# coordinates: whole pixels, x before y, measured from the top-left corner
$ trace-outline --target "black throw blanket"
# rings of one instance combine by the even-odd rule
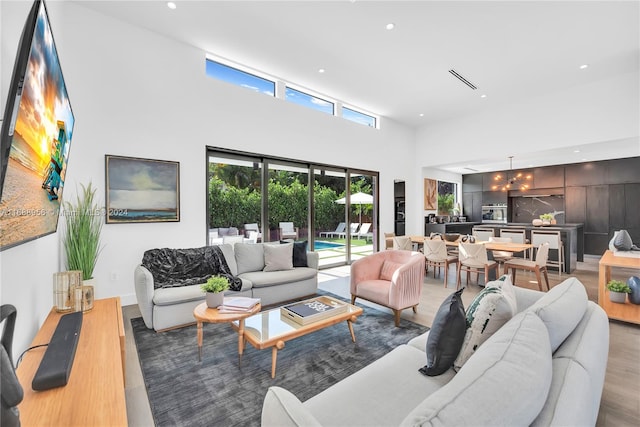
[[[178,249],[163,248],[159,249],[152,249],[145,252],[141,264],[150,271],[154,279],[154,289],[192,285],[205,283],[212,276],[217,275],[228,278],[231,290],[238,291],[242,289],[242,280],[232,275],[221,249],[216,246],[208,246],[200,248]]]

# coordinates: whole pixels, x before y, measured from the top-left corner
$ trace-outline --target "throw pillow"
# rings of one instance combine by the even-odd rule
[[[445,372],[451,367],[459,352],[464,339],[466,327],[465,311],[461,297],[464,287],[445,299],[438,310],[434,319],[426,344],[427,364],[418,371],[429,376],[436,376]]]
[[[264,244],[235,243],[234,247],[234,251],[237,267],[237,273],[240,274],[248,272],[262,271],[264,267]]]
[[[307,258],[307,245],[308,245],[307,241],[300,241],[298,242],[293,242],[293,267],[308,267]],[[291,242],[284,240],[280,240],[280,244],[290,244]]]
[[[269,245],[271,244],[264,245],[264,260],[265,266],[263,271],[277,271],[293,269],[293,243],[286,243],[288,244],[274,245]]]
[[[461,349],[454,363],[454,368],[457,372],[479,347],[483,343],[515,315],[517,310],[517,302],[510,275],[503,275],[498,280],[487,283],[485,287],[474,299],[467,309],[466,314],[467,329]]]
[[[382,280],[391,281],[394,273],[398,269],[404,265],[401,263],[393,262],[386,259],[383,263],[380,274],[380,279]]]

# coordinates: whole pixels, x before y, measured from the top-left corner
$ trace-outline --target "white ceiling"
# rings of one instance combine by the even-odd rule
[[[435,122],[517,102],[526,98],[585,84],[622,73],[639,72],[640,54],[640,1],[366,1],[358,0],[322,1],[176,1],[177,9],[170,10],[164,1],[76,1],[89,8],[145,28],[339,100],[415,128]],[[616,157],[640,156],[639,142],[626,140],[527,155],[527,164],[520,164],[514,157],[514,168],[555,164],[569,150],[579,149],[590,160],[612,158],[612,147]],[[472,166],[479,171],[500,170],[508,168],[508,157],[480,159]],[[450,75],[449,69],[454,69],[478,87],[474,91]],[[441,168],[459,173],[472,173],[462,164],[441,165]],[[384,29],[387,23],[395,23],[394,30]],[[578,152],[575,162],[584,161]],[[582,71],[581,64],[590,64]]]

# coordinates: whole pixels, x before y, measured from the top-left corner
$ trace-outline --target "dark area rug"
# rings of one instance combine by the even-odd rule
[[[304,402],[325,389],[383,356],[397,346],[426,331],[427,327],[403,320],[398,328],[394,327],[393,315],[364,306],[364,312],[354,325],[356,343],[352,342],[346,321],[287,342],[282,350],[278,351],[276,378],[271,378],[271,349],[257,350],[248,343],[242,359],[242,366],[238,367],[237,335],[228,324],[204,324],[204,338],[202,362],[198,362],[196,325],[161,333],[146,328],[141,317],[131,320],[140,361],[154,419],[157,426],[259,426],[263,401],[268,387],[276,385],[286,388]]]

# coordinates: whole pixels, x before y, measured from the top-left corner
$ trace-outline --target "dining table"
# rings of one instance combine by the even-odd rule
[[[530,250],[534,247],[531,243],[499,242],[481,241],[477,241],[474,243],[484,244],[487,250],[492,251],[501,251],[517,253],[524,252],[526,258],[531,258],[526,254],[533,252]],[[424,243],[425,236],[413,235],[411,237],[412,243],[417,244],[419,249]],[[445,244],[449,247],[455,247],[459,246],[460,240],[460,239],[453,241],[445,240]]]

